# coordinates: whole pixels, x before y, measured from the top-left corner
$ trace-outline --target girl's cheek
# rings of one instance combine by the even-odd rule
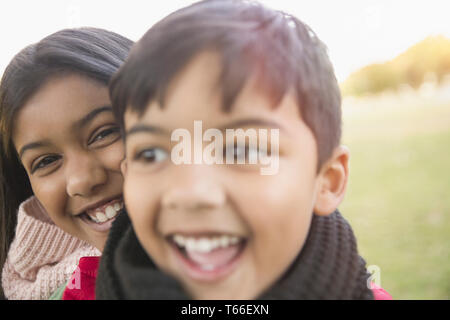
[[[63,182],[63,179],[54,177],[51,179],[47,179],[44,181],[34,182],[34,184],[32,180],[32,188],[34,194],[43,206],[49,215],[52,220],[57,221],[60,217],[64,215],[64,211],[66,199],[66,187]]]
[[[100,155],[105,166],[111,170],[116,171],[120,171],[120,167],[122,159],[124,158],[124,154],[125,150],[122,142],[118,141],[104,150]]]

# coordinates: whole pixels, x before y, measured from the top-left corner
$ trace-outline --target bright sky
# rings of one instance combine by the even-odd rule
[[[331,59],[334,65],[338,80],[342,81],[352,72],[369,63],[381,62],[392,58],[412,45],[430,35],[443,34],[450,38],[450,0],[444,0],[309,0],[260,0],[272,8],[283,10],[296,16],[309,25],[328,46]],[[24,47],[58,30],[69,27],[92,26],[111,30],[128,37],[133,40],[138,40],[150,26],[171,12],[196,1],[184,0],[169,0],[161,1],[139,0],[116,1],[110,0],[43,0],[37,1],[27,0],[1,0],[0,35],[2,46],[0,53],[0,75],[14,55]]]

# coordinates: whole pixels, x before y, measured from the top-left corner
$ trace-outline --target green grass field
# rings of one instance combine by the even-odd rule
[[[381,272],[381,285],[396,299],[450,299],[450,98],[447,102],[430,98],[400,99],[392,98],[364,99],[344,104],[343,111],[344,130],[343,143],[350,148],[350,177],[346,197],[340,208],[343,214],[351,223],[358,239],[359,250],[369,265],[378,265]]]

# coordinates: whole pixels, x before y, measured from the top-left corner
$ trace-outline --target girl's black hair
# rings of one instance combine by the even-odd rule
[[[17,221],[17,210],[20,204],[33,194],[27,174],[18,157],[11,138],[14,116],[39,89],[48,81],[54,77],[69,74],[78,74],[97,81],[107,86],[111,77],[125,60],[132,45],[132,41],[114,32],[96,28],[78,28],[61,30],[25,48],[14,57],[5,70],[0,83],[0,238],[0,273],[4,264],[10,244],[13,238]],[[4,298],[2,289],[0,289],[0,298]]]

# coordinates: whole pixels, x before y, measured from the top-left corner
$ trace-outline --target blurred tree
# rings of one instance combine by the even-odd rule
[[[450,40],[443,36],[435,36],[427,38],[413,46],[392,60],[382,64],[373,64],[366,66],[352,74],[341,84],[341,88],[343,95],[358,95],[378,93],[388,89],[396,90],[403,84],[407,84],[414,88],[418,88],[424,82],[426,74],[433,74],[436,76],[438,83],[444,79],[445,75],[450,74]]]

